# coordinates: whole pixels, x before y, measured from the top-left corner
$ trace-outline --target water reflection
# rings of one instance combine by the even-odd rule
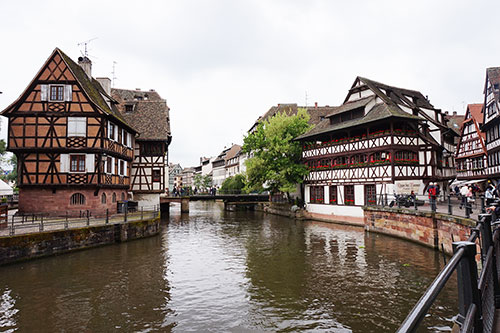
[[[441,267],[440,258],[434,251],[414,244],[376,234],[366,234],[362,229],[323,223],[301,222],[256,212],[224,212],[220,203],[191,203],[190,214],[181,214],[175,204],[171,209],[169,223],[157,237],[13,265],[0,268],[0,328],[22,331],[162,331],[302,331],[375,332],[395,330]],[[438,304],[424,323],[424,329],[435,326],[449,328],[456,301],[455,290],[446,288]]]

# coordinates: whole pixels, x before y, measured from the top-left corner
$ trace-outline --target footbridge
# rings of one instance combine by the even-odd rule
[[[189,213],[189,201],[223,201],[226,209],[231,209],[231,207],[242,206],[253,206],[259,203],[269,202],[269,195],[259,194],[218,194],[216,195],[206,195],[176,196],[160,196],[160,202],[161,212],[168,212],[169,210],[170,203],[177,202],[181,204],[181,213]]]

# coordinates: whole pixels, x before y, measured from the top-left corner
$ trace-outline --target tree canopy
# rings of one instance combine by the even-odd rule
[[[246,162],[248,183],[247,187],[249,191],[253,191],[268,190],[272,193],[283,192],[292,192],[296,189],[296,184],[302,183],[303,179],[309,172],[307,168],[301,161],[301,143],[292,140],[312,128],[308,123],[309,119],[309,115],[305,109],[299,109],[296,115],[289,116],[285,113],[279,113],[267,120],[263,121],[257,126],[256,130],[244,138],[243,151],[247,153],[251,156]]]

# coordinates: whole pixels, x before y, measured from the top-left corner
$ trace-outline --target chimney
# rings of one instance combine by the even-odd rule
[[[448,115],[450,113],[447,111],[445,111],[445,115]]]
[[[89,78],[90,79],[92,78],[91,73],[92,62],[91,61],[88,57],[84,56],[85,57],[79,57],[78,59],[78,63],[80,66],[82,68]]]
[[[457,111],[453,111],[453,116],[456,116],[457,115]]]
[[[98,77],[100,78],[96,78],[96,79],[100,84],[103,88],[105,92],[109,95],[111,95],[111,79],[110,79],[106,77]]]
[[[319,107],[318,106],[318,102],[315,102],[315,108]]]

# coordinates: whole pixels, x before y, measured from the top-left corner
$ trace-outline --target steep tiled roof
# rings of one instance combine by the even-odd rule
[[[240,145],[234,144],[227,152],[225,156],[225,160],[228,160],[234,157],[240,152],[242,148]]]
[[[162,99],[158,93],[154,91],[145,91],[135,90],[117,89],[113,88],[111,91],[111,96],[119,102],[118,108],[123,118],[138,130],[139,133],[138,140],[147,140],[170,141],[171,138],[169,116],[169,109],[167,105],[166,100]],[[133,111],[126,111],[127,104],[131,107]]]
[[[496,83],[499,87],[500,85],[500,67],[490,67],[492,68],[487,68],[487,78],[491,83],[494,86]],[[500,103],[500,90],[498,89],[493,89],[494,97],[495,95],[495,100]],[[485,88],[484,93],[486,94],[487,85],[485,85]]]
[[[335,124],[330,124],[330,119],[328,118],[321,122],[308,132],[296,138],[296,140],[300,140],[308,138],[311,138],[320,134],[326,133],[338,130],[342,130],[348,128],[363,125],[392,117],[415,120],[424,120],[420,117],[412,115],[400,110],[392,105],[388,105],[384,103],[377,104],[363,117]]]

